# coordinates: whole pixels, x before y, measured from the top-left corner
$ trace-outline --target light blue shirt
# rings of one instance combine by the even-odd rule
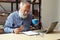
[[[16,28],[20,28],[18,27],[23,24],[24,28],[22,31],[28,31],[31,24],[32,16],[31,14],[28,14],[28,17],[25,19],[20,18],[18,14],[18,11],[14,11],[16,12],[11,13],[7,18],[6,22],[4,26],[4,32],[10,33],[8,32],[14,32],[12,31]]]

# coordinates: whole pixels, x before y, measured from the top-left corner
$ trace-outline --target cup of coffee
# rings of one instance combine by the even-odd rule
[[[32,19],[32,24],[35,25],[38,23],[38,19]]]

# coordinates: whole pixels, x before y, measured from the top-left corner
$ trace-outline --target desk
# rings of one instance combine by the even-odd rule
[[[55,40],[60,39],[60,32],[53,32],[55,33],[46,34],[45,33],[43,37],[40,35],[29,36],[22,34],[12,34],[14,33],[6,34],[0,34],[0,40]]]

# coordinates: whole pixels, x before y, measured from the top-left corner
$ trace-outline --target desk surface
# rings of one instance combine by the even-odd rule
[[[0,40],[55,40],[60,39],[60,32],[53,32],[55,33],[45,34],[45,32],[43,36],[41,35],[28,36],[23,34],[12,34],[14,33],[6,34],[0,34]]]

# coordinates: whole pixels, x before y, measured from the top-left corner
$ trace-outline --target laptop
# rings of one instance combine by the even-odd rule
[[[41,30],[38,32],[46,33],[47,34],[53,32],[53,31],[56,26],[58,22],[57,20],[56,22],[52,22],[50,26],[47,30]]]

